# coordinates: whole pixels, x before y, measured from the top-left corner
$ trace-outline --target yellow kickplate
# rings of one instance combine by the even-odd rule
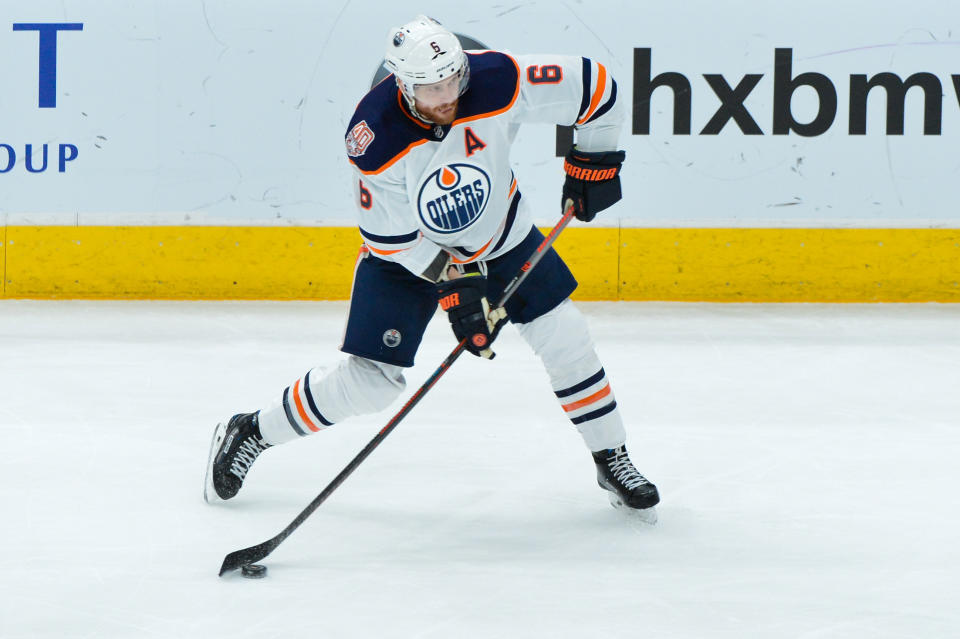
[[[554,245],[581,283],[574,299],[751,302],[960,302],[960,229],[864,229],[624,228],[576,227],[565,230]],[[156,226],[118,227],[8,226],[0,255],[4,264],[4,297],[12,298],[155,299],[348,299],[361,238],[355,227],[190,227]]]
[[[12,226],[7,228],[5,293],[7,297],[29,297],[143,299],[344,299],[349,296],[354,263],[361,241],[357,228],[193,227],[150,226],[136,227],[100,227]]]
[[[621,229],[619,299],[632,300],[754,302],[960,302],[960,229],[685,229]]]

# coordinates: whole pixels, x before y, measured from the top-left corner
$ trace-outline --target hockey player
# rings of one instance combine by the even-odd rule
[[[586,58],[557,55],[513,55],[496,51],[463,51],[456,36],[429,17],[420,16],[387,36],[385,64],[392,73],[361,100],[346,132],[346,152],[354,170],[353,186],[363,244],[357,266],[342,350],[349,356],[327,373],[312,370],[286,388],[273,404],[252,414],[238,414],[216,428],[211,446],[204,497],[208,502],[235,497],[257,456],[267,448],[316,432],[348,418],[385,409],[405,388],[403,368],[412,366],[422,335],[439,302],[458,340],[466,339],[466,350],[479,357],[492,358],[491,344],[508,318],[543,362],[558,401],[592,453],[600,486],[608,491],[613,504],[643,511],[659,503],[658,489],[634,468],[625,448],[625,430],[611,387],[588,333],[585,320],[569,298],[577,283],[559,255],[551,249],[502,309],[491,310],[488,300],[496,299],[542,240],[509,163],[510,148],[522,122],[542,122],[576,126],[577,144],[566,157],[562,200],[573,199],[577,219],[588,222],[621,198],[619,172],[625,153],[616,149],[624,113],[615,82],[603,65]]]

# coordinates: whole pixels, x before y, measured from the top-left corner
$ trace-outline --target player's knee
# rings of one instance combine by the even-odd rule
[[[589,367],[596,356],[585,318],[568,298],[558,306],[542,316],[518,327],[521,334],[549,369],[560,369],[576,367],[582,363]],[[583,361],[588,360],[589,364]]]
[[[352,355],[346,361],[351,370],[351,377],[357,382],[354,386],[357,402],[370,412],[376,412],[384,409],[388,406],[402,393],[406,386],[402,367],[383,363]]]

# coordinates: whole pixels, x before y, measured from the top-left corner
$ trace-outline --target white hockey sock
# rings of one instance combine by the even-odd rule
[[[349,417],[384,410],[404,389],[406,384],[401,367],[381,363],[352,355],[325,373],[318,369],[313,369],[284,390],[281,397],[260,411],[259,420],[261,434],[268,443],[275,445],[321,430]]]
[[[529,323],[518,325],[519,331],[543,362],[560,405],[581,434],[587,447],[592,451],[614,448],[625,443],[626,434],[614,395],[590,337],[585,319],[569,299],[551,311]]]

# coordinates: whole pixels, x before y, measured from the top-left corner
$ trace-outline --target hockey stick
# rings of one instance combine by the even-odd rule
[[[225,557],[219,572],[220,577],[226,573],[259,561],[268,556],[288,537],[338,488],[409,413],[447,371],[465,350],[466,339],[460,342],[433,373],[377,435],[368,443],[328,485],[290,524],[274,537],[260,544],[230,553]],[[495,308],[502,307],[518,288],[550,248],[559,234],[573,218],[574,213],[572,200],[567,198],[562,218],[525,263],[517,274],[505,288]]]

